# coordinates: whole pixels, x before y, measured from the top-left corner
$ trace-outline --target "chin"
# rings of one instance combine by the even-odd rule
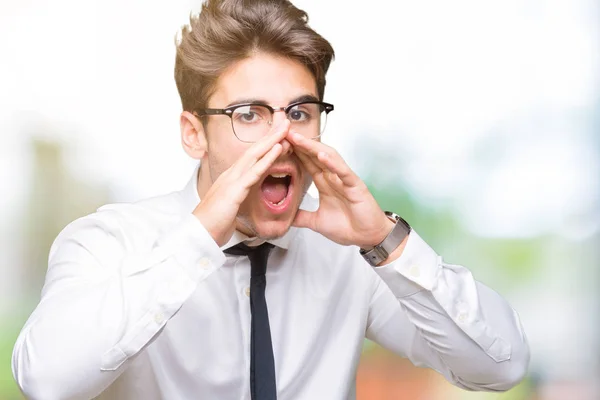
[[[283,236],[287,233],[291,226],[291,221],[287,220],[262,220],[258,221],[254,221],[253,225],[256,236],[264,240],[267,240],[279,238]]]
[[[265,210],[263,204],[254,204],[251,212],[238,214],[238,220],[237,229],[250,237],[257,237],[266,240],[279,238],[285,235],[290,229],[293,220],[299,207],[300,199],[294,199],[293,204],[285,213],[279,215],[275,215]]]

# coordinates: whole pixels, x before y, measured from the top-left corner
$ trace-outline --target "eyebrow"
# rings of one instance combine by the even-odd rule
[[[225,108],[227,108],[235,105],[244,104],[268,105],[268,102],[266,100],[258,98],[241,98],[234,101],[228,104]],[[291,100],[288,105],[300,102],[314,101],[316,102],[320,101],[315,95],[306,94],[297,97]]]

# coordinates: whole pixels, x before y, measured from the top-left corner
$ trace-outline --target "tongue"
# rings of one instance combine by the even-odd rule
[[[270,176],[266,178],[261,187],[263,193],[266,199],[270,202],[276,204],[283,200],[286,196],[288,192],[288,187],[284,178],[274,178]]]

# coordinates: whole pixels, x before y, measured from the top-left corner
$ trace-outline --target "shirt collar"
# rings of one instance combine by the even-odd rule
[[[190,179],[185,187],[180,193],[182,201],[182,206],[186,213],[193,211],[200,202],[197,185],[198,181],[198,175],[200,168],[200,162],[194,170]],[[226,245],[221,246],[221,251],[229,248],[241,242],[245,242],[250,245],[258,245],[265,242],[255,238],[251,238],[239,231],[235,230],[233,235]],[[291,242],[297,234],[299,228],[291,226],[284,236],[276,239],[268,240],[268,242],[280,248],[288,249]],[[318,200],[307,193],[304,197],[299,208],[310,211],[315,211],[318,207]]]

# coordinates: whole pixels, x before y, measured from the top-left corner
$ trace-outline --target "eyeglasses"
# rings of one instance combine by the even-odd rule
[[[294,103],[284,107],[274,108],[265,104],[248,103],[235,105],[222,109],[206,109],[194,111],[194,115],[201,117],[213,115],[226,115],[230,117],[234,134],[241,142],[253,143],[259,140],[267,134],[272,127],[274,112],[284,111],[294,131],[310,139],[318,139],[323,133],[326,126],[328,113],[335,109],[332,104],[316,101],[303,101]]]

